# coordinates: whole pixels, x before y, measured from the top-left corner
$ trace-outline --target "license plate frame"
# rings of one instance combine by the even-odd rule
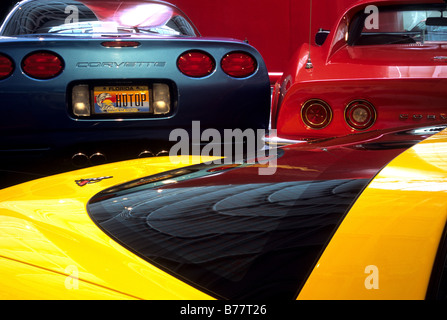
[[[101,86],[97,85],[93,86],[92,90],[93,112],[94,115],[126,115],[149,114],[153,114],[151,96],[151,90],[150,86],[144,84],[140,85],[133,84],[131,85],[105,85]]]

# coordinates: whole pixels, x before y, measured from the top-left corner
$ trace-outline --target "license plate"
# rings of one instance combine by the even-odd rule
[[[132,113],[151,113],[149,89],[148,86],[135,86],[96,86],[93,91],[94,97],[94,113],[99,114]]]

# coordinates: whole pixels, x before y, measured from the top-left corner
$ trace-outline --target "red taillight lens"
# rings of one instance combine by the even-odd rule
[[[331,122],[332,118],[332,111],[329,105],[325,102],[321,100],[317,99],[313,99],[305,102],[302,107],[301,112],[302,119],[305,124],[309,127],[313,129],[321,129],[327,126]]]
[[[25,73],[29,76],[33,78],[40,79],[49,79],[53,78],[57,76],[63,71],[64,65],[62,60],[59,56],[54,53],[48,52],[36,52],[27,56],[22,62],[22,68]]]
[[[352,128],[358,130],[365,130],[371,127],[375,123],[376,117],[376,111],[373,105],[367,101],[363,100],[354,100],[348,104],[345,110],[345,119],[348,125]]]
[[[215,62],[213,58],[207,53],[200,51],[195,50],[193,51],[189,51],[184,53],[178,58],[177,65],[180,71],[184,74],[190,77],[198,77],[196,78],[204,77],[210,75],[214,71],[215,67]]]
[[[136,41],[104,41],[106,42],[102,42],[101,45],[108,48],[120,48],[137,47],[141,45],[141,43]]]
[[[12,60],[8,57],[0,54],[0,80],[4,79],[10,76],[14,70],[14,64]]]
[[[232,77],[239,78],[243,78],[247,77],[251,75],[256,71],[257,67],[257,63],[254,57],[246,53],[242,52],[233,52],[224,56],[221,62],[221,66],[224,72]]]

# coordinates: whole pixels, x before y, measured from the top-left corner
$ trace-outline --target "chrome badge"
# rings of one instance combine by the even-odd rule
[[[101,181],[105,179],[109,179],[114,177],[112,176],[107,176],[103,177],[93,178],[83,179],[75,180],[76,184],[81,187],[86,185],[89,184],[96,183]]]

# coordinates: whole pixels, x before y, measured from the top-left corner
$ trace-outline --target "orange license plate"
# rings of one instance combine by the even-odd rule
[[[151,113],[150,103],[149,86],[138,86],[96,86],[93,91],[94,97],[94,113],[99,114],[130,113]]]

